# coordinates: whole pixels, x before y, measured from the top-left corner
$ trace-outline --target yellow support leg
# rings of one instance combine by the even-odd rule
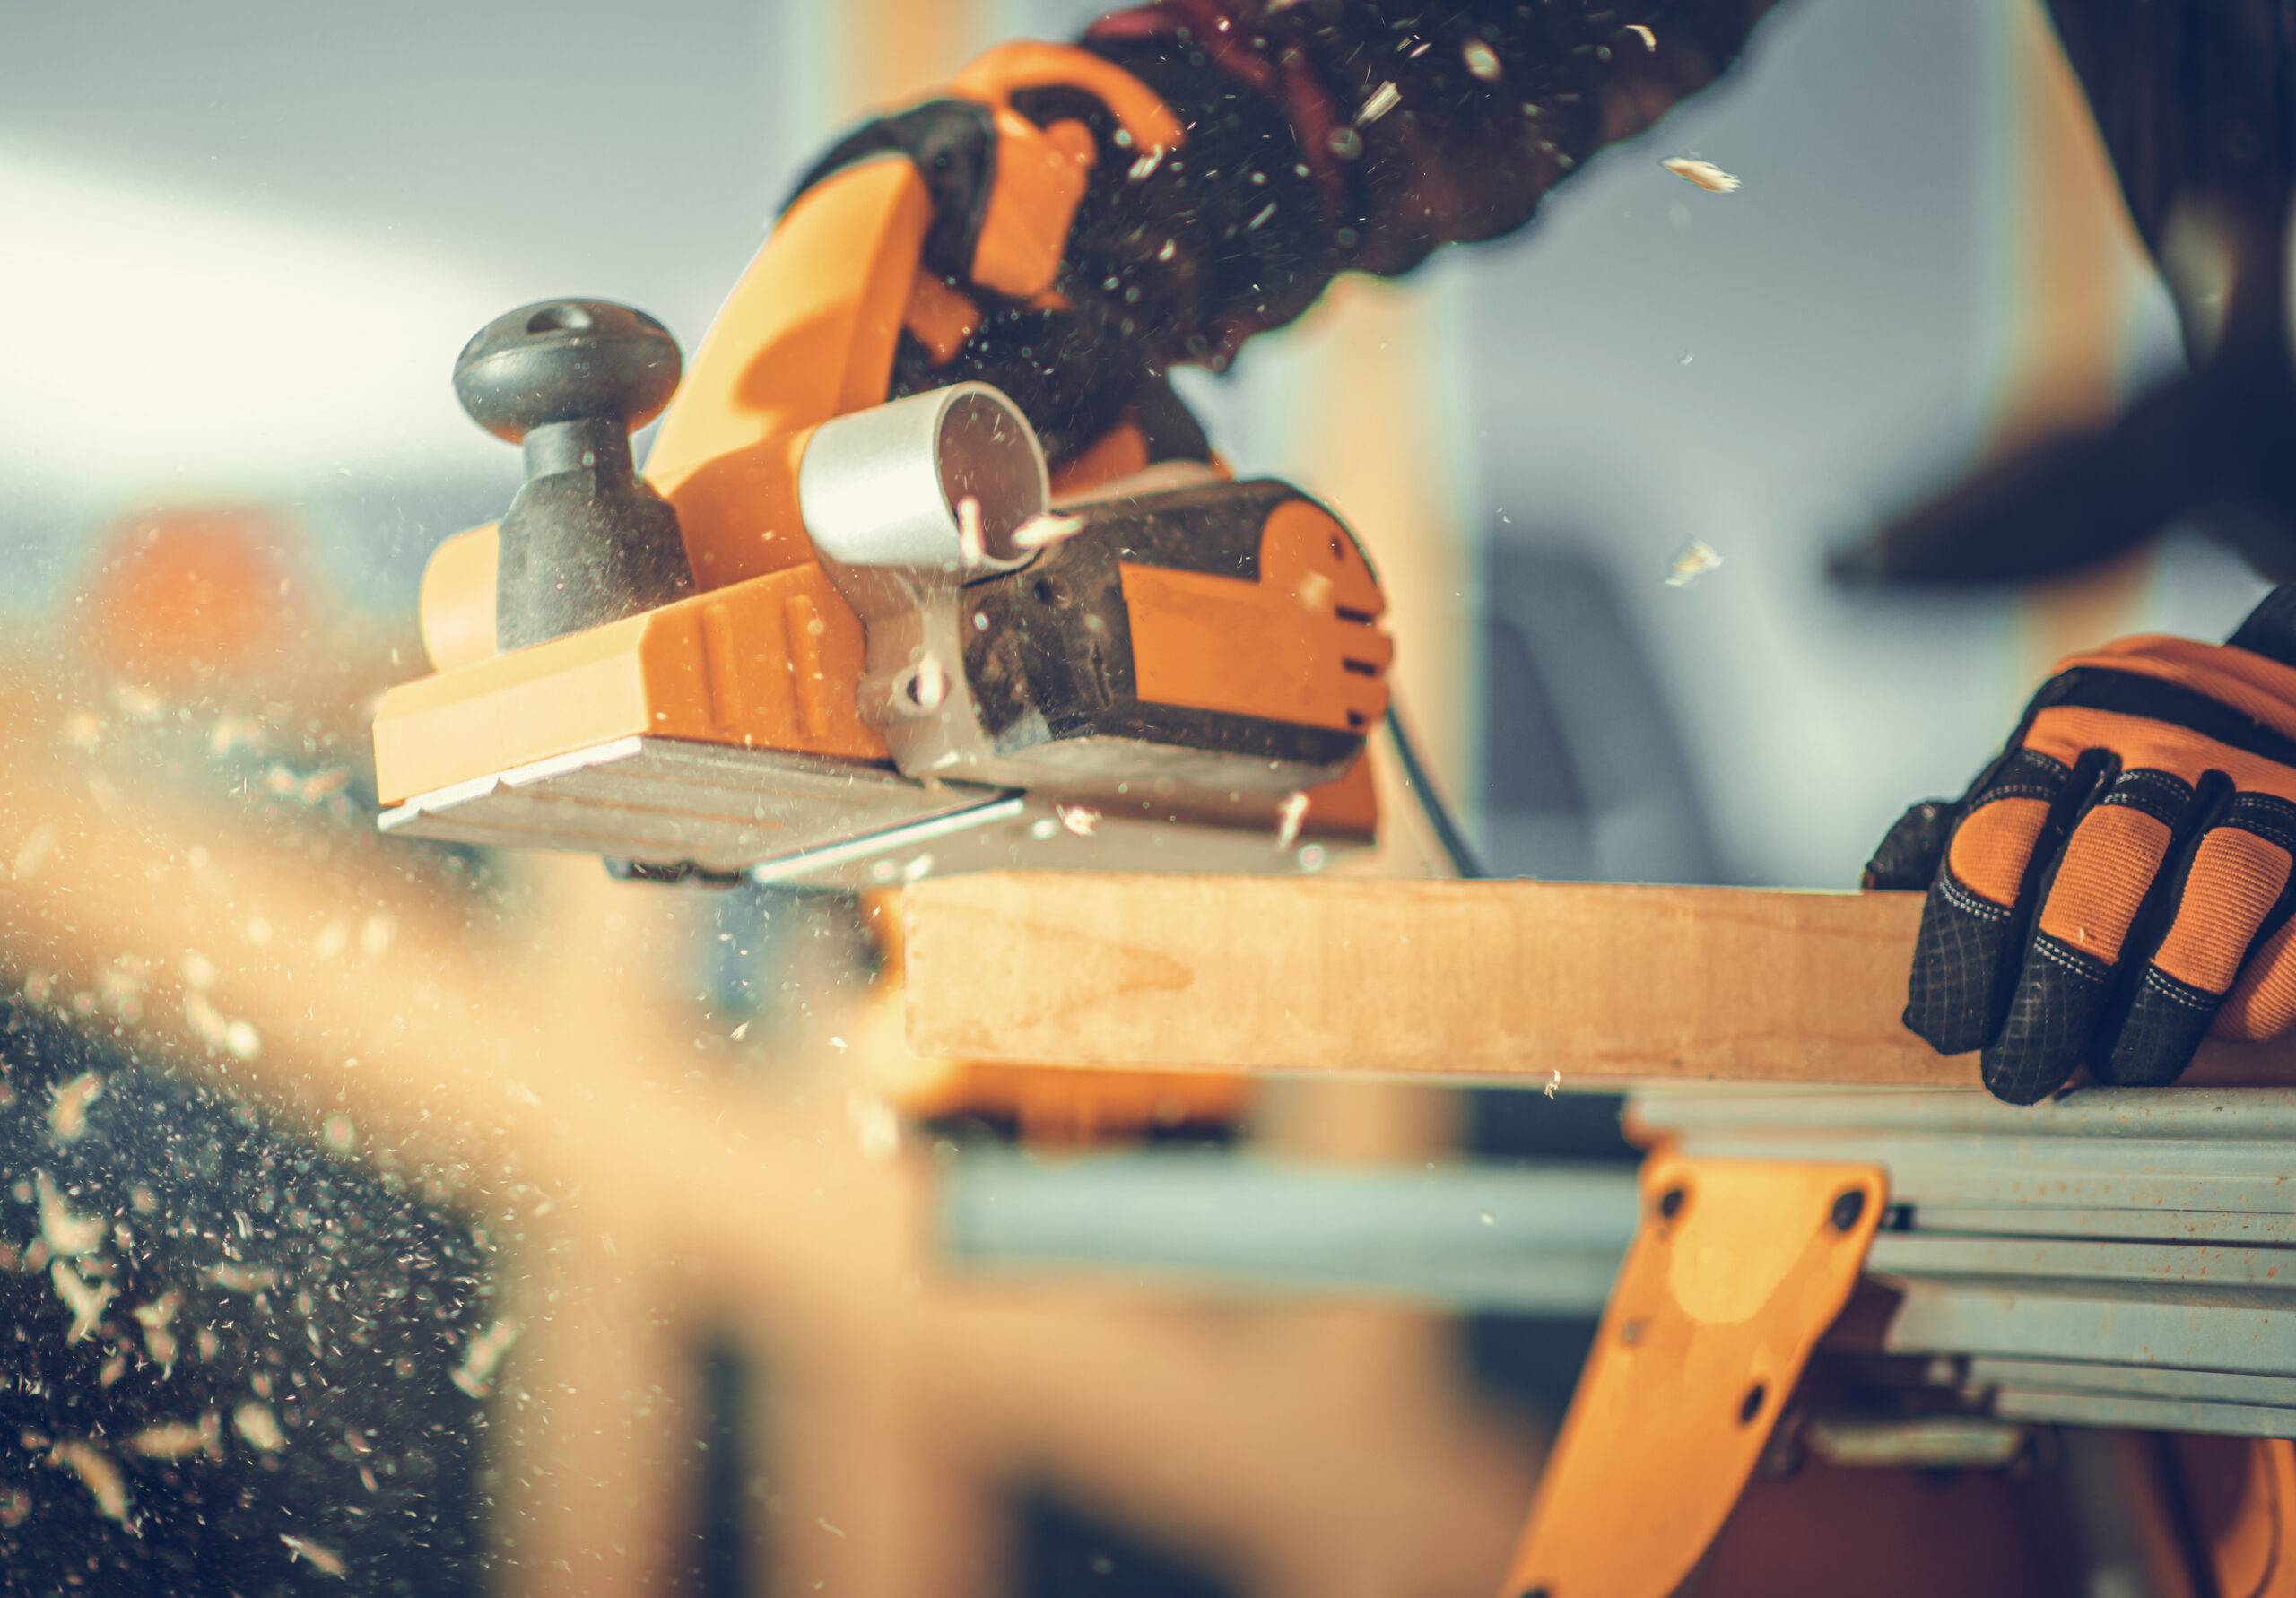
[[[1614,1287],[1503,1589],[1505,1598],[1662,1598],[1686,1581],[1734,1507],[1815,1345],[1849,1300],[1883,1210],[1883,1173],[1871,1166],[1685,1159],[1660,1150],[1643,1163],[1644,1218]]]

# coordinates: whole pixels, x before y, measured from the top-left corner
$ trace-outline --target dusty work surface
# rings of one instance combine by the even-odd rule
[[[1920,911],[1919,896],[1612,885],[996,873],[928,882],[908,891],[909,1039],[919,1053],[1031,1064],[1422,1074],[1585,1083],[1684,1079],[1975,1086],[1975,1061],[1943,1059],[1900,1025],[1904,981]],[[2296,1082],[2296,1048],[2209,1044],[2186,1081]]]

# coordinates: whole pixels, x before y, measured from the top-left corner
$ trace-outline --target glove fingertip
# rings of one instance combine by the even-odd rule
[[[1980,1080],[1993,1097],[2013,1105],[2029,1106],[2046,1099],[2072,1076],[2070,1067],[2040,1060],[2022,1050],[2005,1050],[1997,1047],[1986,1049],[1980,1058]]]
[[[1888,830],[1863,870],[1862,887],[1873,891],[1919,891],[1931,886],[1944,857],[1955,818],[1955,807],[1947,801],[1932,799],[1910,806]]]
[[[2156,966],[2149,967],[2135,990],[2110,1047],[2095,1064],[2094,1074],[2109,1085],[2140,1087],[2166,1086],[2175,1081],[2191,1064],[2216,1013],[2222,997],[2180,983]]]
[[[1968,1054],[1988,1044],[1998,1032],[2005,1009],[2004,977],[2012,930],[2008,910],[1973,897],[1952,882],[1950,873],[1941,873],[1925,904],[1909,979],[1904,1024],[1943,1055]]]

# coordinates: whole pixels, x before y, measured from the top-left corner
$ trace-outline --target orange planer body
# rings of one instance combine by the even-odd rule
[[[794,204],[733,294],[681,383],[675,346],[651,319],[598,301],[556,301],[512,313],[480,334],[457,364],[457,389],[482,425],[525,446],[529,482],[501,523],[453,537],[435,551],[422,586],[422,636],[435,674],[386,693],[373,727],[385,829],[416,837],[598,853],[650,877],[703,873],[855,886],[981,865],[1276,870],[1371,839],[1376,816],[1362,746],[1385,711],[1390,648],[1378,586],[1353,536],[1322,507],[1279,482],[1236,482],[1198,465],[1147,465],[1137,439],[1114,438],[1055,482],[1026,419],[996,390],[973,383],[883,403],[896,339],[930,313],[938,281],[918,266],[929,202],[906,162],[879,160],[836,175]],[[642,481],[629,467],[627,432],[659,410],[664,420]]]

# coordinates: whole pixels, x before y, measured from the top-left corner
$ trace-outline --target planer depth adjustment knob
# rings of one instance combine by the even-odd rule
[[[678,385],[682,362],[676,342],[657,319],[628,307],[596,300],[557,300],[525,306],[491,321],[471,339],[457,360],[453,385],[465,409],[486,431],[523,447],[526,479],[500,525],[496,600],[496,647],[507,652],[635,614],[692,593],[692,578],[674,508],[635,474],[629,435],[660,413]]]

